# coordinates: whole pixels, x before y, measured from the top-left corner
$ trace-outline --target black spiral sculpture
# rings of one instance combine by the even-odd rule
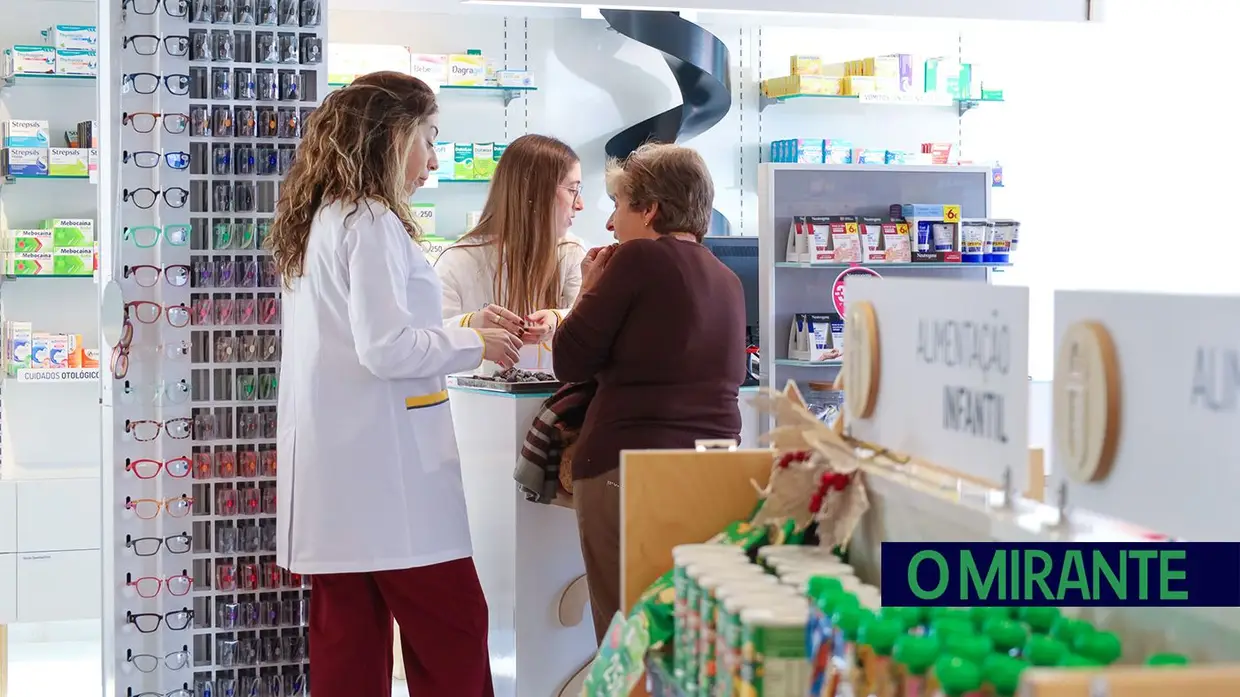
[[[622,159],[647,142],[675,143],[679,140],[692,138],[708,130],[724,118],[731,108],[731,89],[729,67],[729,51],[722,41],[701,27],[681,17],[676,12],[600,9],[601,15],[616,32],[660,51],[672,72],[682,96],[682,104],[622,130],[605,144],[607,156]],[[713,210],[710,235],[729,235],[730,223],[719,210]]]

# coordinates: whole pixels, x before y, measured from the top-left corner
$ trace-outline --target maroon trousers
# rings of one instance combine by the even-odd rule
[[[468,558],[425,567],[379,572],[314,575],[311,596],[309,644],[312,688],[315,697],[390,697],[392,692],[393,648],[393,618],[399,625],[406,676],[410,697],[494,697],[488,646],[488,610],[473,561]]]

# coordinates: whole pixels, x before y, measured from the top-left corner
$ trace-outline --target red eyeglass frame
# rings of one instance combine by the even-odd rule
[[[141,480],[155,479],[162,471],[166,472],[169,477],[177,479],[188,477],[192,471],[192,460],[186,456],[182,456],[163,461],[147,458],[143,458],[135,460],[126,459],[125,469]],[[148,463],[155,465],[155,471],[147,477],[139,473],[139,466]],[[174,474],[171,467],[172,463],[183,463],[185,468],[184,474]]]

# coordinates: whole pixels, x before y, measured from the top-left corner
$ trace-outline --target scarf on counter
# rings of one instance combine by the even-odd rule
[[[571,494],[571,451],[584,421],[587,409],[595,393],[596,382],[566,383],[546,400],[527,432],[513,475],[518,487],[529,501],[545,504],[554,503],[562,488]]]

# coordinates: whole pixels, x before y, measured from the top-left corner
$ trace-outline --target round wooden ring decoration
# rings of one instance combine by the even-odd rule
[[[844,393],[848,414],[853,418],[868,418],[873,415],[877,399],[880,380],[880,347],[876,314],[872,303],[866,301],[848,302],[845,323],[845,355],[841,372],[845,388]]]
[[[1109,474],[1116,454],[1121,420],[1121,390],[1118,359],[1113,340],[1104,326],[1096,321],[1081,321],[1068,328],[1057,350],[1053,388],[1053,424],[1056,447],[1055,454],[1056,464],[1063,466],[1071,479],[1080,482],[1096,482],[1104,480]]]

